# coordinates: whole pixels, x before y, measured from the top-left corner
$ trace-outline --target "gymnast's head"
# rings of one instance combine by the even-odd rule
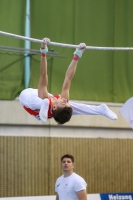
[[[67,101],[67,99],[61,98],[60,98],[56,100],[53,105],[52,109],[53,117],[58,124],[63,124],[69,121],[70,121],[72,114],[72,108]]]

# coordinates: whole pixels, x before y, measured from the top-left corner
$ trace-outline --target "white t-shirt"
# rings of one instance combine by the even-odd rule
[[[85,181],[82,177],[77,174],[73,172],[70,176],[66,177],[63,176],[65,175],[60,176],[56,181],[55,186],[55,190],[58,194],[59,196],[59,200],[78,200],[78,198],[76,192],[83,190],[86,190],[87,183]]]

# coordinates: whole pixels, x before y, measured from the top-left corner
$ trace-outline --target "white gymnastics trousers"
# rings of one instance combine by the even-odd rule
[[[133,130],[133,97],[130,98],[125,102],[120,110],[120,112],[127,121],[132,128]]]
[[[71,105],[73,111],[72,115],[102,115],[107,117],[113,120],[116,120],[117,118],[116,114],[111,111],[107,106],[106,104],[102,104],[98,106],[85,104],[81,103],[77,103],[72,101],[67,102]],[[20,103],[24,106],[33,110],[40,109],[44,101],[40,98],[38,96],[38,89],[35,89],[29,88],[24,90],[23,90],[20,95],[19,98]],[[55,97],[53,95],[49,93],[50,98],[51,97]]]

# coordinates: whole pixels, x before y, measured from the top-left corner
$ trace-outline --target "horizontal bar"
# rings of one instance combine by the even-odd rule
[[[87,46],[86,49],[91,50],[120,50],[129,51],[133,50],[133,47],[105,47],[91,46]],[[12,37],[23,40],[28,40],[32,42],[41,43],[43,43],[43,40],[35,39],[36,38],[31,38],[27,37],[14,34],[1,31],[0,30],[0,34],[6,36]],[[70,48],[76,48],[79,46],[77,45],[70,44],[60,43],[54,42],[50,42],[50,44],[48,45],[58,46]]]

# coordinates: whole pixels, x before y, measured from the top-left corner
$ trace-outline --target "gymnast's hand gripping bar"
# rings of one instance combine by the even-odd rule
[[[43,40],[35,39],[36,38],[31,38],[27,37],[14,34],[6,32],[0,31],[1,36],[2,35],[11,37],[23,40],[27,40],[33,42],[39,43],[43,43]],[[133,47],[104,47],[90,46],[86,46],[86,49],[91,50],[124,50],[128,51],[133,50]],[[50,42],[48,45],[58,46],[70,48],[76,48],[79,46],[77,45],[70,44],[60,43],[54,42]]]

